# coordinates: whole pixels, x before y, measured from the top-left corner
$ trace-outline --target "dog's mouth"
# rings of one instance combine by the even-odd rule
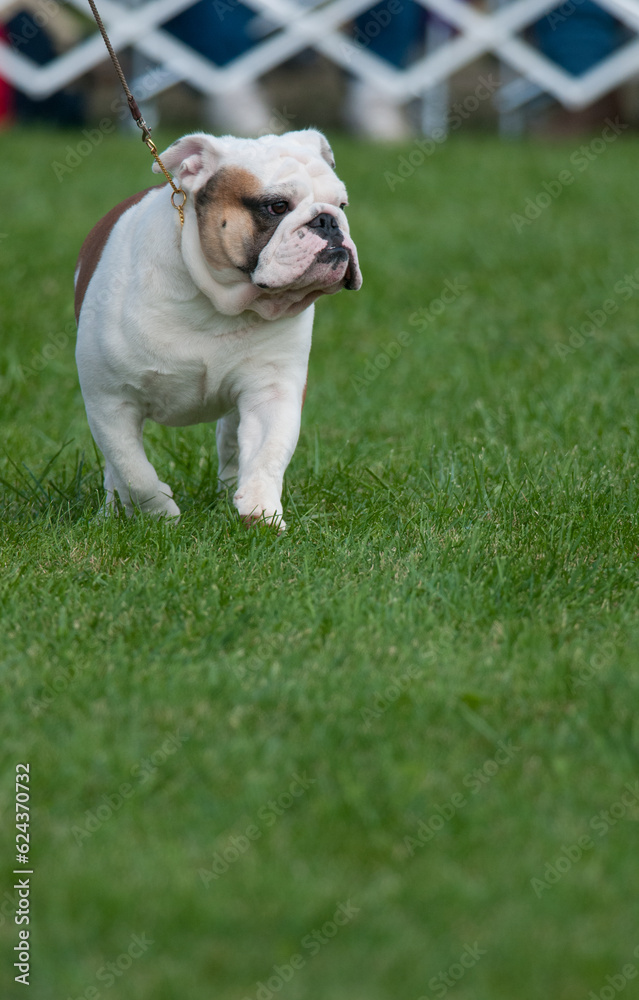
[[[337,270],[340,264],[349,260],[349,252],[342,246],[329,246],[322,250],[315,258],[315,263],[328,263],[333,270]]]
[[[324,281],[328,287],[344,280],[350,268],[350,256],[346,248],[339,246],[329,246],[320,251],[308,271],[308,276],[322,275]]]
[[[355,279],[357,272],[352,251],[343,245],[325,247],[317,254],[313,262],[299,281],[299,286],[306,285],[314,285],[320,289],[331,293],[340,289],[355,290],[359,287]]]
[[[326,247],[317,255],[315,265],[327,265],[330,269],[326,279],[329,287],[338,283],[346,290],[356,290],[359,286],[356,282],[355,277],[356,269],[354,265],[353,253],[349,248],[342,246]],[[335,274],[335,280],[331,282],[331,272]]]
[[[362,283],[355,253],[347,246],[324,247],[316,256],[311,264],[301,276],[289,284],[276,286],[254,281],[254,286],[264,292],[257,297],[252,307],[265,319],[271,319],[283,316],[290,317],[297,315],[314,303],[319,297],[335,294],[342,290],[358,290]]]
[[[358,290],[359,286],[356,281],[354,271],[352,254],[349,253],[349,260],[347,269],[344,276],[344,288],[347,290]]]
[[[332,271],[338,272],[343,267],[343,272],[340,278],[340,286],[347,290],[357,290],[361,287],[362,281],[355,250],[349,240],[346,244],[338,244],[337,246],[328,248],[320,253],[320,259],[323,253],[327,254],[327,260],[331,265]]]
[[[308,286],[313,286],[320,290],[324,288],[332,288],[337,285],[349,289],[353,288],[353,272],[351,256],[346,248],[340,247],[326,248],[319,253],[303,275],[287,285],[275,286],[264,283],[256,282],[256,286],[263,290],[274,294],[296,290],[302,291]]]
[[[316,293],[316,297],[323,294],[333,294],[342,289],[358,290],[362,283],[355,249],[349,237],[345,237],[338,230],[331,241],[319,240],[314,254],[306,254],[303,267],[299,267],[302,261],[297,253],[297,241],[287,243],[277,259],[263,267],[258,266],[251,276],[254,285],[265,292],[267,298],[283,294],[301,297],[312,292]],[[309,248],[304,244],[303,251]]]

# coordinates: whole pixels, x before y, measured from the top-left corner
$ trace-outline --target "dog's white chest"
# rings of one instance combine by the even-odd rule
[[[193,361],[189,364],[184,362],[178,372],[163,372],[152,370],[145,372],[140,381],[139,392],[146,418],[161,424],[171,426],[181,426],[217,420],[232,408],[233,401],[225,395],[217,380],[212,379],[206,364],[202,361]]]

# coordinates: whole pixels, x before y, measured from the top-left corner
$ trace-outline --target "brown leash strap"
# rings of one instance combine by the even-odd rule
[[[151,138],[151,130],[145,121],[134,97],[129,88],[119,61],[111,43],[94,0],[88,0],[96,23],[104,41],[117,74],[126,96],[130,111],[135,122],[142,132],[142,140],[149,149],[172,189],[171,203],[179,214],[181,227],[184,223],[184,214],[183,209],[187,199],[186,191],[177,187],[161,160],[156,147]],[[182,201],[176,204],[174,199],[177,194],[182,195]]]

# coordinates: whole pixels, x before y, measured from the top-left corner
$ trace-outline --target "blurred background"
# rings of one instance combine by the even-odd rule
[[[459,0],[309,0],[151,0],[137,6],[97,0],[105,24],[160,148],[192,128],[257,135],[314,125],[327,130],[352,201],[348,212],[366,283],[360,295],[336,295],[318,307],[300,441],[286,476],[284,539],[246,533],[216,491],[213,428],[148,426],[147,454],[180,498],[181,525],[96,516],[103,501],[101,459],[94,449],[74,364],[73,274],[79,248],[92,225],[117,202],[152,182],[151,168],[86,0],[0,0],[0,160],[7,192],[0,209],[0,625],[0,816],[13,814],[15,762],[30,761],[33,777],[33,994],[39,1000],[240,1000],[432,1000],[454,986],[453,1000],[609,1000],[635,978],[622,1000],[638,997],[637,866],[639,701],[639,262],[637,255],[639,0],[488,0],[481,6]],[[361,911],[286,987],[274,974],[350,898]],[[13,826],[0,823],[0,955],[15,955]],[[218,878],[220,858],[306,772],[315,783]],[[144,933],[155,943],[105,994],[103,971]],[[0,997],[22,998],[9,958],[0,962]],[[149,759],[162,761],[126,802],[120,791]],[[164,761],[161,747],[177,732],[187,744]],[[512,740],[518,750],[507,766],[497,766],[499,747]],[[485,953],[471,970],[460,958],[478,947]]]
[[[413,136],[429,136],[438,142],[456,128],[485,129],[508,135],[535,133],[562,135],[599,128],[606,117],[618,115],[630,125],[639,122],[639,3],[633,0],[568,0],[560,6],[545,0],[488,1],[477,5],[458,0],[388,0],[371,7],[367,0],[252,0],[247,4],[232,0],[155,0],[137,5],[104,0],[100,10],[148,124],[255,135],[311,125],[381,141],[404,141]],[[85,0],[0,0],[0,124],[35,121],[74,127],[107,122],[131,128],[112,67]]]

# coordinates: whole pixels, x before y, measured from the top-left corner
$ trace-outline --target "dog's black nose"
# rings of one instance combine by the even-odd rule
[[[337,219],[331,213],[321,213],[306,224],[308,227],[318,231],[318,233],[328,239],[334,238],[340,231]]]

